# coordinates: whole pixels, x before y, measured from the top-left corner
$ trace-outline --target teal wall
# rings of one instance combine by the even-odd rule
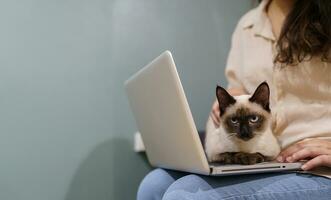
[[[123,81],[166,49],[172,50],[198,128],[203,129],[214,95],[214,88],[217,82],[226,84],[223,74],[224,66],[229,48],[231,34],[238,19],[251,5],[251,1],[231,0],[211,0],[207,1],[195,0],[72,0],[0,0],[0,179],[0,199],[11,200],[73,200],[134,199],[139,182],[150,169],[143,156],[133,153],[133,132],[137,131],[123,88]]]

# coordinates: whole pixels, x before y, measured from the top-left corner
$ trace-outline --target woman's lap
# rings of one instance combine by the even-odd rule
[[[330,199],[331,195],[331,180],[321,177],[305,174],[288,173],[284,174],[278,173],[272,174],[248,175],[243,176],[221,177],[208,177],[193,175],[185,176],[177,180],[169,186],[163,197],[164,200],[183,199],[191,199],[189,200],[202,199],[206,200],[213,199],[260,199],[275,199],[279,200],[298,199],[302,200],[307,199]]]
[[[146,176],[139,188],[138,193],[138,200],[142,199],[146,200],[153,199],[174,200],[175,199],[188,199],[193,200],[198,199],[202,199],[206,200],[211,199],[266,199],[301,199],[330,199],[331,195],[331,180],[326,178],[307,174],[287,173],[275,173],[248,175],[223,177],[216,177],[202,176],[171,171],[160,169],[156,169]]]
[[[140,200],[161,200],[165,192],[169,187],[172,184],[178,179],[188,174],[181,172],[174,171],[170,170],[166,170],[158,168],[152,171],[148,174],[145,177],[140,184],[137,195],[137,199]]]

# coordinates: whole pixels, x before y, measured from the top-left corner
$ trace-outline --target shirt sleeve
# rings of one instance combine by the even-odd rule
[[[242,27],[238,24],[232,36],[231,45],[230,51],[228,56],[225,71],[225,75],[227,79],[228,83],[227,89],[231,89],[236,88],[236,89],[240,89],[244,91],[246,91],[242,82],[242,78],[241,74],[242,72],[241,67],[242,49],[241,42],[241,38],[240,36],[242,31],[243,31]]]

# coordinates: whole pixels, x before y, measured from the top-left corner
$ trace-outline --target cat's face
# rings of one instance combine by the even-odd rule
[[[267,128],[270,116],[269,100],[270,92],[268,84],[266,82],[262,82],[257,88],[252,96],[248,95],[245,95],[234,97],[227,93],[227,91],[223,88],[218,86],[216,90],[217,99],[218,99],[220,108],[221,124],[226,132],[229,134],[229,137],[235,137],[244,141],[247,141],[251,139],[255,136],[261,133]]]

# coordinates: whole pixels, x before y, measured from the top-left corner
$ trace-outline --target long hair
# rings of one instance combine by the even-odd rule
[[[278,53],[275,58],[275,61],[283,65],[295,65],[303,61],[309,60],[313,57],[320,57],[323,62],[330,62],[331,36],[331,0],[296,0],[291,10],[285,20],[277,43],[277,51]]]

